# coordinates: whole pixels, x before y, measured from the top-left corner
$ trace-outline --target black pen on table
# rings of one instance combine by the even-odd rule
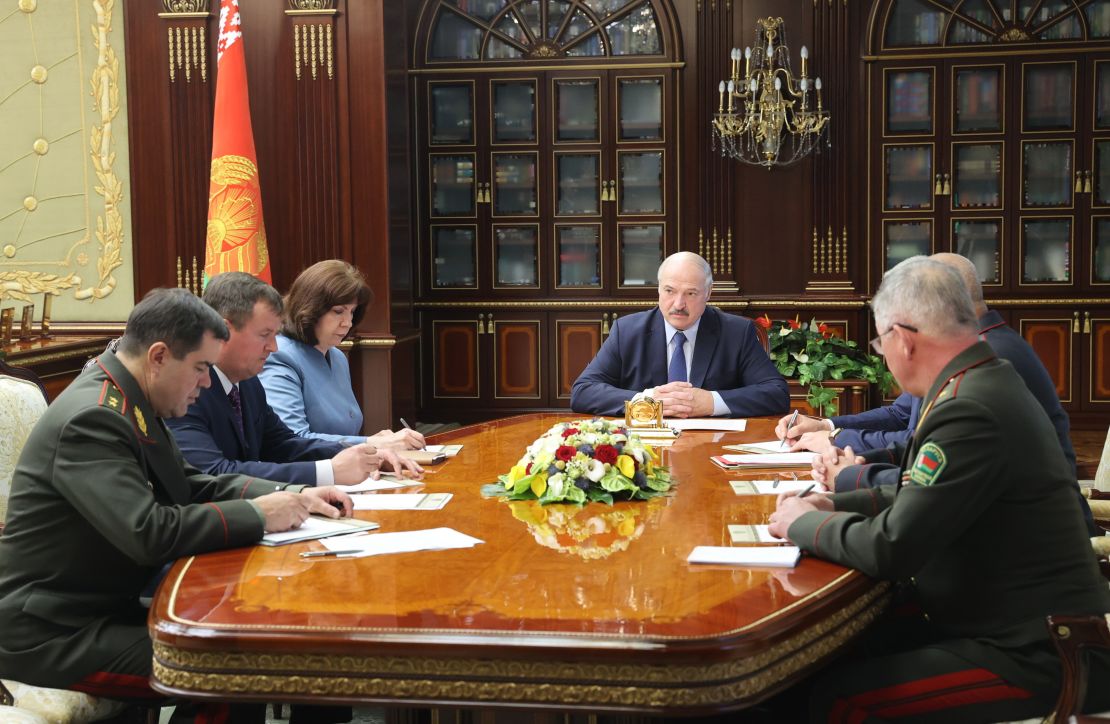
[[[363,551],[355,549],[357,550],[344,550],[332,551],[333,550],[320,551],[302,552],[299,556],[303,558],[326,557],[331,557],[335,556],[359,553]]]
[[[409,423],[402,417],[399,418],[401,425],[406,429],[415,431],[415,429],[409,425]],[[423,446],[421,450],[425,449]]]
[[[806,496],[811,492],[812,492],[816,485],[817,484],[813,483],[806,487],[799,493],[797,497],[802,498]]]
[[[784,431],[784,435],[780,443],[780,449],[785,446],[789,431],[795,424],[799,414],[799,410],[795,408]]]

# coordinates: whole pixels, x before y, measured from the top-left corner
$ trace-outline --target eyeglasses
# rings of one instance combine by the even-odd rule
[[[884,332],[870,340],[870,345],[876,354],[883,355],[883,337],[890,333],[896,327],[900,327],[914,333],[918,333],[919,330],[913,326],[901,323],[895,322]]]

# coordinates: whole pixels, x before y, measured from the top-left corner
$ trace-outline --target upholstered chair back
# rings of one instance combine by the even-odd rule
[[[12,476],[25,442],[32,428],[46,410],[47,404],[45,392],[29,372],[12,368],[0,361],[0,526],[2,526],[6,516]]]

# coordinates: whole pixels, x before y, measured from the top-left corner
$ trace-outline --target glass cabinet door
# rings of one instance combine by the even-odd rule
[[[494,287],[534,288],[539,286],[538,255],[538,227],[534,225],[516,226],[508,226],[496,225],[494,229],[494,250],[496,270]]]
[[[556,215],[595,215],[600,213],[600,152],[589,152],[585,153],[556,153],[557,190]]]
[[[905,221],[884,221],[884,270],[888,271],[903,260],[916,255],[928,255],[932,253],[932,220],[907,220]]]
[[[521,81],[491,81],[493,115],[493,143],[530,143],[536,141],[536,84],[532,79]]]
[[[480,47],[484,31],[469,20],[455,13],[445,12],[440,14],[433,29],[429,52],[429,60],[475,60],[479,58]]]
[[[622,78],[617,81],[618,103],[619,141],[651,141],[662,140],[663,136],[662,110],[663,102],[662,78]]]
[[[931,134],[934,128],[933,111],[933,91],[934,85],[932,69],[909,70],[890,69],[886,71],[886,134],[902,133]]]
[[[885,146],[884,171],[885,198],[884,207],[888,210],[917,209],[931,209],[933,205],[934,182],[932,158],[932,144]]]
[[[940,41],[940,34],[946,15],[935,6],[922,0],[897,0],[891,12],[891,17],[886,29],[885,45],[889,47],[926,45],[937,45]]]
[[[441,83],[433,82],[428,85],[431,129],[430,134],[430,142],[435,145],[473,145],[473,84],[469,82],[451,83]]]
[[[978,133],[1001,132],[1003,128],[1001,105],[1001,92],[1003,72],[1002,65],[978,68],[957,68],[954,74],[955,89],[954,94],[954,131],[958,133]]]
[[[493,158],[493,206],[494,214],[500,216],[533,216],[537,214],[537,190],[536,185],[537,155],[533,153],[494,153]]]
[[[431,212],[433,216],[475,216],[475,202],[474,183],[475,163],[473,154],[450,155],[432,154],[430,158],[431,170]]]
[[[1076,67],[1074,63],[1047,63],[1027,64],[1023,66],[1022,121],[1024,131],[1037,131],[1070,130],[1074,128],[1074,88]]]
[[[1026,284],[1057,284],[1070,283],[1072,276],[1072,261],[1071,257],[1072,223],[1070,218],[1023,218],[1022,223],[1022,282]]]
[[[605,26],[613,55],[653,55],[662,53],[662,44],[652,8],[649,3],[645,2],[622,18]],[[622,0],[620,6],[627,5]]]
[[[1092,247],[1093,251],[1092,272],[1092,283],[1101,284],[1110,283],[1110,217],[1096,217],[1092,223]]]
[[[954,208],[1001,208],[1002,171],[1002,143],[972,144],[953,144],[953,155],[952,204]]]
[[[1094,180],[1092,188],[1092,204],[1098,206],[1105,206],[1110,205],[1110,140],[1100,140],[1095,142],[1095,167],[1093,171]]]
[[[1002,219],[953,219],[953,246],[956,252],[973,262],[977,270],[980,281],[984,284],[997,285],[1002,283],[1001,270],[1001,241]]]
[[[435,288],[477,288],[476,259],[476,226],[434,226],[432,232],[433,276],[432,283]]]
[[[555,140],[565,142],[595,142],[600,140],[599,105],[600,79],[556,79],[554,83],[555,106],[557,115],[555,130]]]
[[[663,151],[652,151],[650,152],[618,152],[618,188],[619,210],[620,214],[660,214],[664,212],[663,203]]]
[[[558,270],[557,283],[558,287],[592,287],[596,288],[601,286],[601,225],[591,224],[589,225],[556,225]]]
[[[662,224],[619,224],[618,228],[619,240],[619,285],[625,287],[648,287],[657,285],[657,271],[663,257],[664,228]]]
[[[1025,141],[1022,148],[1022,207],[1070,207],[1072,203],[1072,172],[1073,150],[1071,141],[1055,141],[1035,142]]]
[[[1095,128],[1101,130],[1110,129],[1110,61],[1101,61],[1095,63],[1095,81],[1096,85],[1094,122]],[[1110,11],[1109,3],[1106,10]]]

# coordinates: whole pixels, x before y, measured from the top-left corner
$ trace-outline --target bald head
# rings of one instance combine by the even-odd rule
[[[942,252],[933,254],[930,258],[956,270],[969,293],[977,318],[983,316],[988,311],[984,300],[982,288],[977,268],[970,260],[960,254]]]
[[[708,290],[712,287],[713,280],[711,267],[705,259],[696,253],[685,251],[680,251],[669,256],[661,263],[657,273],[657,279],[661,280],[670,274],[695,272],[701,275],[704,279],[703,289]]]

